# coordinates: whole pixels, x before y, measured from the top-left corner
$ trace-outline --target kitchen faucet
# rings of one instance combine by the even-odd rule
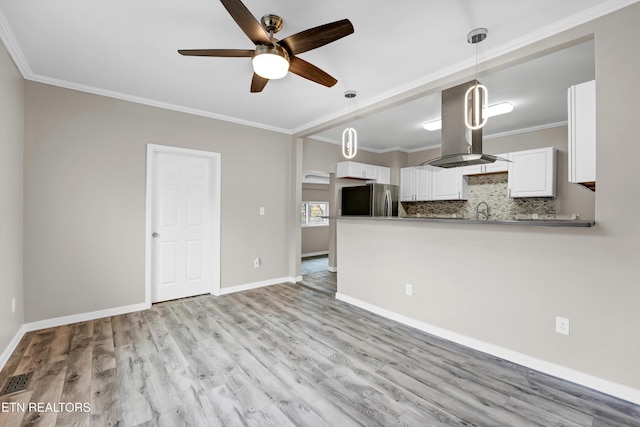
[[[489,208],[488,204],[486,202],[482,201],[476,206],[476,220],[480,220],[480,216],[482,215],[484,221],[486,221],[490,218]],[[480,208],[481,204],[482,205],[486,206],[484,210],[480,210]]]

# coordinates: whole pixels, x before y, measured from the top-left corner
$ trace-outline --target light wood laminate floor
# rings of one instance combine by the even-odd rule
[[[448,425],[509,426],[640,426],[640,407],[440,339],[367,312],[299,285],[283,284],[219,297],[202,296],[156,304],[150,310],[27,333],[0,374],[0,385],[15,373],[34,372],[26,391],[0,397],[0,403],[42,403],[77,402],[90,404],[90,412],[16,411],[0,412],[1,427],[24,425],[167,426],[377,426],[441,426]]]
[[[337,273],[328,271],[328,255],[321,255],[323,256],[318,256],[303,258],[301,262],[302,281],[301,284],[318,291],[323,292],[331,296],[335,296],[337,289]]]

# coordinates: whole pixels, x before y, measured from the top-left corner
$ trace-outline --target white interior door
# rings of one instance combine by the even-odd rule
[[[152,210],[151,215],[151,300],[155,302],[214,292],[213,273],[213,242],[216,237],[213,232],[213,219],[214,161],[210,158],[166,152],[154,152],[153,157]]]

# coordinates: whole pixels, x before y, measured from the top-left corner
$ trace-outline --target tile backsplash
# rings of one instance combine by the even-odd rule
[[[436,201],[414,202],[402,202],[399,211],[400,216],[419,217],[458,217],[468,219],[476,219],[476,206],[483,201],[489,205],[489,220],[517,220],[532,219],[536,213],[539,219],[556,219],[556,198],[509,198],[507,186],[508,173],[498,173],[496,174],[476,175],[468,177],[468,201]]]

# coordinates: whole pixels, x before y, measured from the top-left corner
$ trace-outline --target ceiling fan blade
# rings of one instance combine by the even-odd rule
[[[265,30],[246,7],[240,0],[220,0],[223,5],[241,29],[249,38],[254,44],[272,44],[268,34]]]
[[[352,23],[347,19],[334,22],[309,29],[285,38],[278,42],[281,46],[285,47],[290,53],[294,55],[308,51],[325,45],[353,33],[354,29]]]
[[[264,78],[255,73],[254,72],[251,84],[251,88],[250,92],[252,93],[261,92],[269,81],[269,79]]]
[[[331,87],[337,83],[337,80],[333,77],[319,68],[297,57],[291,57],[289,71],[302,77],[325,86]]]
[[[254,50],[234,49],[192,49],[188,50],[177,50],[181,55],[188,56],[199,56],[222,57],[252,57],[255,52]]]

